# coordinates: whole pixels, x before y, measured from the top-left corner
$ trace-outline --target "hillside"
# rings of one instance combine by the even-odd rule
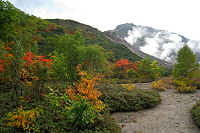
[[[85,24],[83,24],[73,20],[69,20],[53,19],[48,19],[49,22],[55,23],[64,27],[65,31],[69,34],[73,34],[75,31],[80,30],[82,31],[83,35],[84,39],[85,37],[86,44],[97,44],[103,47],[108,51],[110,51],[114,53],[114,61],[118,60],[122,58],[128,59],[133,62],[141,59],[141,57],[136,54],[131,52],[127,47],[120,43],[111,41],[111,40],[106,37],[103,32],[102,32],[97,29],[92,27]]]
[[[108,32],[115,33],[117,37],[121,38],[126,41],[133,46],[143,52],[161,59],[169,62],[174,63],[176,62],[176,57],[177,53],[182,46],[186,44],[190,47],[197,57],[197,61],[200,62],[200,51],[199,53],[200,45],[200,41],[194,40],[190,40],[183,36],[176,33],[168,32],[170,31],[156,29],[151,27],[135,25],[130,23],[126,23],[128,24],[124,24],[117,26],[115,30],[111,30]]]
[[[142,58],[150,57],[151,58],[154,60],[156,60],[165,67],[170,68],[172,67],[172,64],[168,62],[155,57],[145,53],[138,49],[137,47],[133,46],[132,46],[124,40],[119,38],[122,38],[131,27],[132,25],[129,26],[124,29],[127,29],[123,31],[124,27],[122,27],[118,26],[117,29],[123,29],[121,30],[116,30],[117,34],[113,34],[113,32],[102,32],[97,29],[87,25],[77,22],[73,20],[69,20],[53,19],[48,19],[48,21],[64,26],[66,31],[70,34],[75,32],[77,30],[82,30],[84,38],[86,39],[86,43],[89,44],[98,44],[106,49],[115,53],[115,60],[118,60],[122,58],[128,59],[133,62]]]

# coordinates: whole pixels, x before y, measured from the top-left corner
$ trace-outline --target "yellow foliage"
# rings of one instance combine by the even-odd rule
[[[159,81],[155,81],[151,83],[150,87],[153,89],[154,89],[158,90],[163,91],[170,87],[170,86],[166,84],[161,80],[157,80]]]
[[[28,86],[32,86],[32,82],[30,82],[26,80],[26,82]]]
[[[122,87],[128,90],[134,90],[136,86],[132,84],[122,84]]]
[[[176,80],[174,81],[177,86],[176,88],[175,86],[176,91],[174,92],[181,92],[185,93],[194,92],[196,91],[196,86],[191,86],[187,85],[187,82],[183,80]]]
[[[38,80],[39,80],[39,77],[37,76],[33,76],[34,74],[27,69],[23,68],[22,68],[20,72],[21,78],[25,80],[25,82],[29,85],[33,83],[27,81],[27,79]]]
[[[30,76],[30,72],[28,72],[28,70],[24,68],[22,68],[20,72],[20,74],[22,78],[26,78]]]
[[[39,77],[37,76],[32,76],[30,77],[34,80],[39,80]]]
[[[36,119],[39,115],[39,113],[37,109],[29,110],[24,111],[22,106],[21,106],[16,110],[18,111],[8,113],[7,118],[7,122],[8,120],[7,126],[11,127],[20,128],[27,129],[29,127],[34,127],[34,123],[36,120]]]
[[[196,87],[194,86],[195,87],[189,86],[178,86],[177,88],[176,86],[176,91],[174,92],[181,92],[186,93],[195,92],[196,91]]]
[[[75,86],[72,87],[72,86],[67,89],[67,93],[72,100],[79,100],[75,97],[78,95],[84,98],[85,98],[91,103],[95,105],[95,109],[98,109],[96,110],[101,111],[105,106],[101,100],[98,100],[101,94],[101,92],[97,90],[98,83],[101,79],[101,77],[100,76],[96,77],[90,78],[89,77],[85,71],[80,71],[81,65],[78,65],[77,67],[78,73],[81,77],[80,82],[76,83]]]
[[[102,104],[104,103],[100,100],[98,100],[98,102],[97,100],[94,108],[98,110],[98,112],[100,112],[105,108],[105,104]]]

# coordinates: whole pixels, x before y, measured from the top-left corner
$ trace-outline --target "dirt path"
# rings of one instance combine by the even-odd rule
[[[190,110],[192,107],[196,102],[196,101],[200,100],[200,90],[196,93],[192,94],[184,94],[174,93],[172,88],[167,90],[160,93],[162,97],[162,102],[154,108],[140,111],[138,112],[128,112],[116,113],[112,114],[112,115],[116,121],[117,120],[119,124],[123,127],[122,130],[127,132],[125,133],[200,133],[200,129],[197,128],[191,118]],[[137,87],[140,88],[145,89],[149,89],[149,83],[143,83],[141,84],[137,84]]]

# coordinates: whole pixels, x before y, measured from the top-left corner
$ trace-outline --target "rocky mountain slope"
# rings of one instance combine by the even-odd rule
[[[112,31],[102,32],[97,29],[87,25],[71,20],[50,19],[49,19],[48,21],[55,23],[62,26],[66,27],[67,32],[72,33],[73,33],[77,30],[82,30],[84,38],[86,38],[86,43],[89,44],[98,44],[102,46],[106,49],[114,52],[115,59],[118,59],[123,58],[128,59],[133,62],[141,59],[142,58],[146,58],[147,56],[153,59],[153,60],[157,60],[163,66],[168,68],[172,68],[172,64],[159,58],[153,56],[140,50],[139,47],[130,44],[123,38],[127,37],[127,33],[131,28],[134,25],[128,25],[128,27],[124,26],[123,25],[120,29],[120,26],[117,27],[115,31]],[[125,31],[124,29],[125,27]]]
[[[133,45],[129,44],[126,40],[120,38],[114,33],[107,31],[109,32],[104,32],[105,36],[109,39],[114,42],[123,44],[125,46],[133,53],[137,55],[142,58],[146,58],[148,57],[152,59],[153,60],[159,61],[157,62],[162,65],[164,67],[168,68],[172,68],[173,66],[173,64],[164,60],[158,58],[150,55],[146,53],[143,52],[139,49]]]
[[[175,63],[176,59],[177,53],[181,47],[186,44],[190,47],[197,57],[197,61],[200,62],[200,41],[196,40],[191,40],[181,35],[164,30],[160,30],[153,28],[145,26],[141,26],[135,25],[131,23],[126,23],[128,24],[123,24],[116,27],[116,29],[108,31],[114,34],[119,38],[126,41],[135,49],[141,50],[141,51],[150,55],[169,62],[171,63]]]

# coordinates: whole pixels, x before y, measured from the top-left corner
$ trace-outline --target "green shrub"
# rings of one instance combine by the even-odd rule
[[[133,79],[116,79],[116,83],[118,84],[122,84],[131,83],[133,82]]]
[[[128,90],[121,87],[122,86],[118,87],[117,86],[111,89],[109,87],[102,89],[102,96],[100,97],[101,99],[106,105],[111,112],[130,111],[137,111],[143,109],[151,108],[155,106],[161,102],[161,100],[160,96],[158,92],[154,90],[141,90],[143,89]]]
[[[196,103],[191,110],[192,119],[193,119],[198,127],[200,127],[200,101]]]
[[[93,125],[89,125],[91,126],[87,129],[80,131],[78,132],[81,133],[122,133],[121,126],[120,128],[116,121],[112,118],[110,116],[108,113],[107,113],[103,114],[103,115],[96,118],[94,123]]]
[[[151,78],[141,77],[143,78],[134,78],[132,82],[135,83],[147,83],[155,81],[155,79]]]
[[[116,79],[116,83],[119,84],[133,83],[147,83],[155,81],[154,79],[150,78],[130,78],[128,79]]]

